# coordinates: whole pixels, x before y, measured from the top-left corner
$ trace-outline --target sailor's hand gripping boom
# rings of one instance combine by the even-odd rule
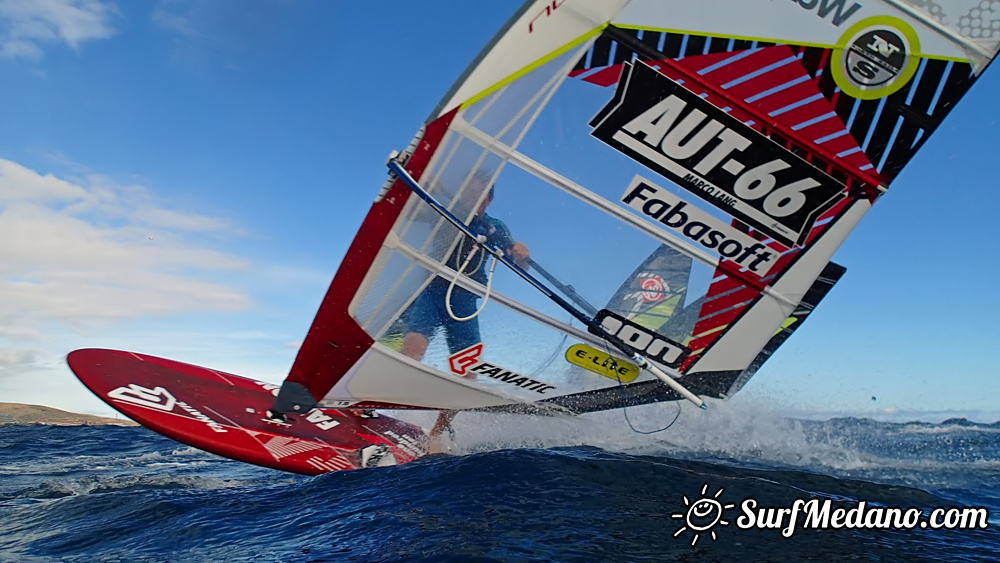
[[[639,367],[647,370],[682,396],[703,409],[707,408],[705,403],[696,395],[688,390],[672,377],[616,336],[609,333],[592,315],[582,311],[561,297],[506,256],[502,250],[487,243],[434,198],[404,169],[393,153],[387,162],[387,166],[394,175],[406,184],[408,188],[454,226],[502,263],[588,327],[588,332],[603,339],[633,359]],[[594,309],[588,305],[588,312]],[[574,291],[570,296],[577,297]],[[550,275],[545,276],[550,279]]]

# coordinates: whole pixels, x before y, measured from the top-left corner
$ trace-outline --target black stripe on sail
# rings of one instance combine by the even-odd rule
[[[911,83],[885,98],[885,102],[880,116],[873,126],[870,139],[865,151],[870,161],[877,169],[889,144],[890,139],[902,113],[902,109],[909,94],[912,86],[912,80]]]
[[[943,90],[935,108],[932,108],[932,117],[938,123],[943,120],[960,99],[976,80],[976,77],[972,74],[970,65],[966,63],[953,63],[951,71],[948,73]]]
[[[710,38],[709,53],[712,54],[730,51],[729,45],[731,41],[729,38],[723,37],[717,37],[715,38]]]
[[[657,32],[648,30],[644,30],[640,41],[645,45],[651,49],[656,50],[658,47],[660,40],[665,34],[662,32]]]
[[[683,55],[686,57],[702,55],[705,48],[706,36],[687,35],[687,44]]]
[[[664,58],[671,59],[675,59],[680,56],[684,35],[673,33],[668,33],[662,52]]]
[[[620,42],[615,45],[615,50],[612,62],[615,66],[626,62],[631,62],[635,54],[634,52],[624,47]]]
[[[940,85],[947,64],[944,60],[926,60],[920,81],[916,86],[910,104],[901,108],[904,119],[883,169],[883,173],[893,177],[900,171],[910,155],[918,148],[915,144],[922,130],[924,139],[934,128],[934,123],[929,114],[930,105],[936,90],[925,86],[929,84]]]
[[[842,123],[846,126],[850,123],[850,118],[854,108],[858,105],[859,101],[841,92],[836,101],[834,109]],[[822,89],[825,87],[829,88],[831,95],[835,85],[832,78],[828,81],[821,80],[820,83],[821,92],[823,92],[824,96],[828,96],[827,91]],[[827,72],[825,74],[826,77],[832,77],[831,73]]]
[[[821,73],[817,85],[820,91],[828,101],[831,100],[834,92],[837,87],[833,75],[830,71],[829,60],[833,57],[832,53],[826,64],[823,68],[817,70],[816,72]],[[841,122],[847,124],[847,117],[841,114],[839,106],[845,99],[849,102],[853,102],[854,100],[841,92],[837,99],[837,106],[835,110],[841,118]]]
[[[902,112],[906,120],[894,144],[883,168],[883,173],[893,176],[898,173],[920,148],[976,79],[972,74],[970,65],[963,63],[950,63],[946,61],[928,61],[920,84],[909,107],[903,107]],[[947,71],[950,64],[950,71],[944,79],[944,86],[934,107],[929,107],[941,82],[941,75]]]
[[[811,47],[806,47],[801,60],[800,58],[801,64],[810,77],[815,77],[819,69],[819,67],[825,53],[826,49]],[[828,100],[829,98],[827,92],[821,89],[821,91]]]
[[[850,132],[871,162],[876,166],[885,159],[879,172],[891,179],[899,173],[975,80],[969,64],[934,60],[926,60],[922,73],[918,73],[910,83],[886,98],[857,101],[858,107]],[[839,116],[846,122],[854,109],[853,98],[841,92],[836,109]],[[929,107],[939,88],[941,92],[935,107]],[[901,117],[902,121],[895,139],[891,137]],[[949,64],[952,68],[942,80],[942,76]],[[906,104],[906,100],[912,93],[912,98],[910,104]],[[869,136],[868,146],[862,146]],[[877,110],[884,101],[882,111]]]
[[[913,97],[908,108],[914,118],[923,119],[929,121],[929,115],[930,105],[933,100],[934,94],[941,81],[948,63],[942,60],[926,60],[920,81],[916,86]]]
[[[633,29],[614,28],[605,31],[594,43],[588,53],[583,55],[574,67],[574,71],[588,70],[628,62],[636,58],[647,60],[677,59],[682,57],[697,56],[707,53],[735,52],[748,49],[752,47],[764,47],[774,45],[772,43],[737,40],[726,37],[716,37]],[[623,41],[615,41],[613,35],[618,35]],[[663,48],[659,49],[662,40]]]
[[[602,34],[594,43],[592,49],[591,63],[589,68],[596,68],[609,66],[610,62],[611,48],[613,41],[609,36]]]
[[[733,41],[733,46],[731,50],[734,51],[739,51],[746,50],[752,48],[753,42],[749,40],[744,40],[738,39]]]
[[[861,100],[856,111],[853,123],[851,123],[850,132],[856,141],[859,147],[864,148],[864,142],[870,129],[874,126],[874,122],[881,100]]]

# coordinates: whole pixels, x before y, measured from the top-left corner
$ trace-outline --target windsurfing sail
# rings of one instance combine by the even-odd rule
[[[806,318],[845,270],[829,261],[841,243],[930,136],[998,52],[1000,11],[968,0],[792,1],[535,0],[526,2],[489,43],[451,89],[398,160],[407,174],[393,175],[378,193],[316,315],[274,406],[276,412],[304,412],[314,407],[553,410],[578,413],[680,398],[679,393],[645,369],[629,371],[628,357],[611,345],[616,337],[697,395],[723,398],[735,393]],[[490,255],[469,256],[468,230],[478,224],[508,248],[516,240],[530,251],[529,277],[501,267],[488,279],[482,262]],[[473,319],[459,322],[432,312],[469,298],[483,310]],[[430,199],[414,196],[418,186]]]

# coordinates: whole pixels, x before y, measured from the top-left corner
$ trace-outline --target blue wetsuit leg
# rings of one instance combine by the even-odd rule
[[[430,340],[439,326],[444,328],[449,351],[455,353],[480,342],[478,319],[474,318],[467,321],[456,321],[448,314],[445,303],[449,281],[436,277],[414,302],[408,321],[407,332],[416,332]],[[478,296],[459,287],[454,287],[451,297],[451,308],[456,317],[468,317],[476,311]]]

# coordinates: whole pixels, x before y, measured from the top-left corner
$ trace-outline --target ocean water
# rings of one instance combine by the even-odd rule
[[[1000,424],[977,424],[959,419],[942,423],[889,423],[850,418],[809,422],[725,407],[703,414],[684,408],[676,425],[651,436],[630,432],[621,411],[570,420],[464,414],[456,421],[455,455],[434,455],[406,465],[306,477],[245,465],[189,448],[142,428],[98,427],[0,427],[0,562],[69,561],[521,561],[773,561],[902,560],[985,561],[1000,558]],[[761,506],[788,507],[797,498],[831,499],[835,507],[865,500],[868,506],[921,508],[975,506],[989,510],[988,528],[967,530],[799,529],[786,539],[779,529],[740,529],[741,501],[753,497]],[[711,528],[685,527],[687,511],[703,497],[731,505]],[[672,420],[677,405],[659,405],[629,410],[629,420],[638,430],[652,430]],[[413,413],[416,422],[430,422],[430,413]]]

